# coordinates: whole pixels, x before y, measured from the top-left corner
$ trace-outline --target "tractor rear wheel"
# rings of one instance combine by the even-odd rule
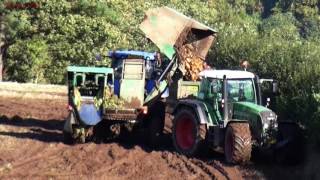
[[[251,139],[251,134],[250,130],[249,125],[248,123],[232,123],[227,126],[225,137],[225,145],[224,152],[226,160],[229,163],[234,163],[232,164],[239,163],[245,163],[249,161],[251,157],[252,146]]]
[[[206,131],[206,127],[200,126],[198,118],[191,109],[184,108],[186,109],[181,109],[175,116],[173,123],[173,129],[172,133],[173,137],[173,143],[175,147],[178,152],[187,156],[191,156],[195,155],[200,152],[200,150],[205,144]]]

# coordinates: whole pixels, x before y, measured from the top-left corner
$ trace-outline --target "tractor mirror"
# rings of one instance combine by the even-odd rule
[[[274,81],[272,84],[272,91],[273,93],[277,93],[278,91],[278,83]]]

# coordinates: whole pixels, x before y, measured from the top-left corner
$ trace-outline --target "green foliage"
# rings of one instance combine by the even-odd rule
[[[29,81],[37,83],[38,82],[45,82],[45,71],[50,68],[51,60],[48,54],[48,47],[45,41],[41,39],[33,38],[35,39],[19,40],[8,49],[8,54],[7,73],[9,77],[9,80],[15,80],[23,82],[29,82]]]

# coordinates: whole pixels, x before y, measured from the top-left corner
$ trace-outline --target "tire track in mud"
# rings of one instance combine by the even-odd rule
[[[202,163],[205,163],[210,166],[212,166],[223,174],[224,174],[227,179],[236,179],[238,180],[243,179],[241,172],[238,167],[238,166],[233,165],[229,165],[223,164],[220,162],[216,160],[211,160]]]
[[[179,171],[182,173],[185,173],[185,171],[191,172],[194,174],[198,175],[200,177],[199,178],[206,179],[223,179],[223,174],[218,171],[212,167],[207,165],[201,161],[193,158],[190,159],[183,155],[177,154],[178,153],[163,152],[162,154],[162,158],[165,159],[167,164],[169,164],[169,167]],[[194,177],[197,179],[198,177]]]
[[[120,166],[129,162],[131,163],[135,163],[129,160],[141,159],[145,156],[145,154],[138,151],[134,148],[129,150],[123,149],[119,151],[121,151],[123,152],[114,152],[119,150],[119,146],[115,147],[115,144],[111,144],[111,145],[106,152],[106,155],[110,158],[111,162],[109,162],[109,166],[106,166],[94,171],[93,174],[96,175],[101,175],[101,174],[106,172],[110,172],[114,170]]]
[[[197,178],[201,177],[207,179],[224,179],[228,180],[239,179],[243,179],[240,171],[237,167],[224,165],[220,162],[216,160],[202,160],[194,158],[189,158],[183,155],[182,155],[175,153],[167,152],[163,152],[162,154],[162,158],[165,159],[170,168],[180,171],[182,173],[191,172],[194,174],[198,175],[200,177],[195,177]]]
[[[29,169],[34,169],[40,163],[41,165],[41,161],[45,160],[46,161],[50,161],[54,160],[59,156],[59,152],[63,150],[63,147],[57,148],[57,147],[52,150],[52,147],[43,145],[41,146],[36,147],[38,148],[28,148],[30,151],[25,152],[24,154],[19,154],[10,158],[10,159],[14,159],[9,163],[12,165],[12,169],[10,173],[6,174],[10,176],[11,175],[16,173],[21,175],[24,174],[25,176],[29,176],[31,174],[27,174],[30,172],[23,170],[27,167],[29,167]],[[21,147],[22,149],[26,149],[26,147]]]

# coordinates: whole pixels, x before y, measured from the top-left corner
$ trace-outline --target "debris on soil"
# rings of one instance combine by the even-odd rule
[[[6,171],[10,171],[12,168],[12,164],[11,163],[7,163],[1,167],[0,168],[0,172]]]

